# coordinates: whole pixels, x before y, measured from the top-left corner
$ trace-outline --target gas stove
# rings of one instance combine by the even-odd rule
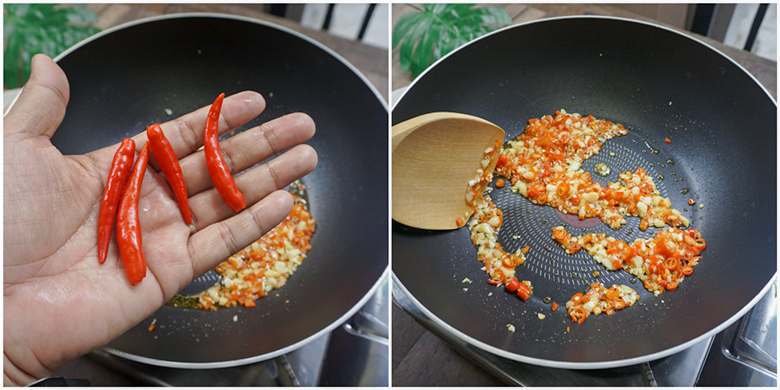
[[[507,384],[519,386],[687,386],[777,386],[777,288],[775,283],[754,308],[725,330],[685,350],[667,357],[637,365],[609,369],[589,370],[574,370],[550,368],[523,363],[497,356],[467,343],[446,331],[420,311],[395,283],[393,289],[394,302],[405,310],[430,331],[444,340],[454,349]]]

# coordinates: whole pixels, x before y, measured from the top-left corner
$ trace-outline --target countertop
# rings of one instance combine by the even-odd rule
[[[505,384],[454,350],[444,341],[419,324],[399,306],[392,305],[392,386],[497,386]],[[552,17],[572,15],[599,15],[620,17],[651,22],[667,26],[703,41],[727,55],[748,70],[771,94],[776,100],[777,96],[777,63],[757,56],[745,51],[733,48],[715,40],[668,25],[628,11],[607,5],[569,4],[543,4],[525,5],[502,5],[510,15],[514,24]],[[392,89],[396,90],[410,85],[412,81],[410,74],[401,73],[399,58],[399,49],[392,51]],[[405,13],[412,12],[414,8],[404,4],[394,4],[392,8],[392,25]]]

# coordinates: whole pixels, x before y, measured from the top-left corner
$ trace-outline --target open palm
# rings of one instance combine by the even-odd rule
[[[4,370],[6,383],[23,384],[48,375],[69,360],[104,345],[151,314],[187,284],[279,223],[291,210],[292,198],[281,188],[315,169],[317,154],[309,145],[298,145],[314,135],[314,122],[304,114],[291,114],[243,132],[222,143],[222,151],[233,173],[248,170],[235,179],[249,206],[237,215],[223,202],[208,175],[203,151],[197,151],[202,144],[208,106],[161,126],[179,158],[188,190],[194,225],[184,223],[175,196],[152,159],[143,181],[139,210],[148,273],[145,279],[133,287],[128,281],[113,237],[105,264],[100,265],[97,256],[97,224],[100,200],[117,144],[84,155],[64,156],[49,141],[63,118],[70,91],[63,71],[47,56],[34,57],[32,76],[14,107],[4,119]],[[242,92],[225,99],[220,122],[220,133],[233,130],[259,115],[266,105],[259,93]],[[134,137],[139,152],[147,140],[144,132]],[[289,147],[283,155],[254,168],[257,163]]]

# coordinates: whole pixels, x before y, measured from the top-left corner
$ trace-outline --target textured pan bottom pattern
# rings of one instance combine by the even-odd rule
[[[509,185],[498,186],[494,184],[489,196],[503,214],[502,225],[498,235],[498,247],[504,247],[507,253],[519,253],[524,248],[530,248],[528,261],[511,268],[510,272],[504,271],[507,280],[514,276],[519,280],[526,279],[535,280],[542,278],[558,284],[580,286],[623,284],[642,284],[637,278],[623,272],[607,270],[584,251],[568,255],[551,237],[551,228],[564,225],[572,235],[584,235],[588,233],[605,233],[609,236],[630,243],[638,238],[652,238],[660,229],[651,226],[645,229],[640,229],[638,217],[627,216],[626,225],[618,229],[611,229],[597,217],[581,219],[574,215],[563,213],[554,208],[535,204],[525,197],[512,193]],[[604,188],[611,182],[617,182],[619,173],[627,171],[632,172],[641,167],[646,170],[661,196],[665,198],[672,197],[667,183],[681,195],[686,195],[689,190],[685,185],[686,181],[683,173],[675,168],[675,162],[661,154],[660,150],[652,146],[657,141],[644,139],[640,134],[629,132],[629,136],[615,138],[602,144],[600,151],[582,162],[582,169]],[[565,302],[571,298],[546,288],[538,291],[546,304],[554,302]],[[681,214],[689,220],[693,217],[689,207],[684,207]],[[495,285],[495,271],[489,266],[483,269],[488,273]],[[561,311],[561,315],[566,315],[566,311]]]

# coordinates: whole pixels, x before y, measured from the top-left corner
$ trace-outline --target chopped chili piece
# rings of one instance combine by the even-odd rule
[[[583,323],[585,320],[587,316],[587,312],[584,308],[581,307],[577,308],[571,309],[569,313],[573,321],[577,322],[579,324]]]
[[[517,291],[517,295],[524,301],[526,301],[532,294],[532,288],[530,285],[530,281],[524,281],[520,283],[519,284]]]
[[[462,217],[457,217],[455,221],[455,223],[457,227],[461,227],[464,226],[465,223]]]
[[[493,272],[493,278],[489,279],[488,282],[492,284],[496,284],[496,285],[504,283],[506,277],[504,273],[501,269],[495,269]]]

